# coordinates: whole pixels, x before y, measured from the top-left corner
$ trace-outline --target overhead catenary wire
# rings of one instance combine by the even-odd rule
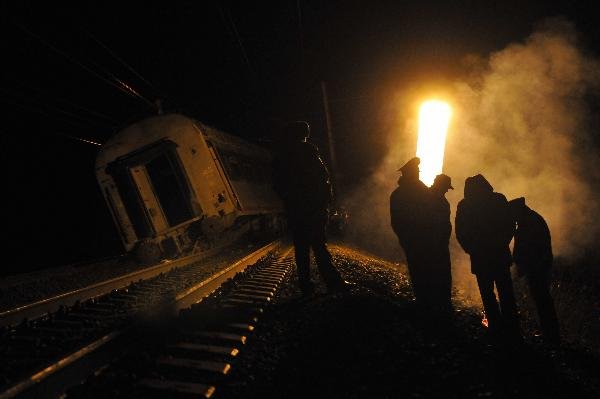
[[[43,108],[36,104],[32,104],[24,102],[19,99],[11,99],[4,96],[0,96],[0,101],[13,105],[24,110],[37,113],[63,123],[67,123],[73,126],[86,129],[89,128],[89,125],[85,125],[80,122],[82,121],[73,120],[72,118],[68,118],[60,117],[55,114],[50,113],[47,109],[43,109]]]
[[[298,31],[299,37],[299,41],[301,60],[303,67],[304,65],[304,56],[305,52],[304,47],[304,37],[303,30],[302,15],[302,11],[301,7],[300,0],[296,0],[297,15]]]
[[[74,136],[64,133],[57,132],[57,134],[59,134],[72,139],[75,140],[89,144],[91,144],[97,146],[102,146],[102,144],[88,139],[86,139],[79,137]]]
[[[12,91],[6,89],[0,86],[0,92],[24,102],[36,105],[40,108],[46,108],[47,110],[54,111],[80,121],[85,122],[89,125],[97,125],[96,121],[91,120],[63,109],[49,104],[45,102],[42,102],[31,99],[31,97],[25,94]]]
[[[149,100],[144,97],[136,90],[131,86],[119,78],[114,74],[107,69],[101,66],[97,63],[93,61],[89,61],[92,65],[99,69],[111,78],[116,82],[123,88],[130,92],[131,93],[135,96],[149,102],[151,101]]]
[[[153,102],[142,96],[134,90],[131,90],[130,86],[127,85],[123,86],[120,81],[116,83],[103,76],[64,51],[58,48],[37,34],[33,32],[23,25],[16,21],[12,20],[12,23],[27,34],[33,37],[52,50],[80,67],[101,80],[126,94],[139,99],[154,110],[156,105]]]
[[[137,77],[155,91],[155,93],[159,95],[164,97],[162,92],[156,86],[143,76],[129,64],[118,55],[109,47],[107,45],[86,29],[78,27],[83,31],[95,42],[106,51],[115,59]]]
[[[238,31],[235,23],[228,9],[224,11],[218,1],[217,3],[217,7],[223,21],[230,32],[234,38],[239,49],[245,64],[253,76],[255,72],[250,62],[246,51]]]
[[[38,97],[44,97],[48,99],[54,100],[56,102],[65,104],[100,118],[110,122],[116,125],[117,121],[114,118],[103,113],[80,105],[67,100],[49,93],[46,91],[34,86],[16,79],[12,79],[16,84],[29,90],[38,93]]]
[[[0,101],[8,103],[18,107],[24,110],[37,113],[43,115],[61,122],[70,124],[79,128],[86,128],[86,127],[78,123],[60,118],[48,113],[44,110],[27,104],[23,104],[0,96]],[[54,134],[90,144],[101,146],[102,144],[90,139],[87,139],[69,134],[59,132],[55,132],[51,130],[49,131]]]

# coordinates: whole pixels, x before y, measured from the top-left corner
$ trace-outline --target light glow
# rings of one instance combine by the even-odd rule
[[[449,105],[441,101],[435,100],[431,100],[423,103],[420,108],[419,117],[419,128],[416,154],[420,159],[420,172],[419,177],[422,182],[428,186],[432,185],[436,175],[442,173],[445,147],[448,126],[451,115],[451,109]]]

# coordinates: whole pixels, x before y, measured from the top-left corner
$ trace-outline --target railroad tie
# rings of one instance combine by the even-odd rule
[[[266,295],[260,295],[248,294],[236,292],[234,292],[231,297],[231,299],[235,299],[248,300],[256,302],[268,302],[271,300],[270,296]]]
[[[246,282],[235,287],[238,289],[249,289],[264,290],[268,290],[269,292],[273,292],[279,287],[275,284],[266,284],[252,283]]]
[[[181,342],[167,346],[170,349],[176,349],[197,352],[214,354],[218,355],[234,357],[239,354],[239,350],[234,347],[229,347],[213,345],[192,343],[190,342]]]
[[[234,329],[237,329],[246,331],[251,332],[254,330],[254,326],[250,324],[242,323],[231,323],[227,325],[227,326]]]
[[[197,383],[169,380],[149,379],[141,379],[137,386],[154,390],[187,394],[206,398],[210,398],[213,394],[215,390],[214,386]]]
[[[236,287],[238,288],[234,291],[237,295],[237,293],[241,294],[260,295],[264,296],[273,297],[274,295],[274,290],[261,289],[257,288],[252,288]]]
[[[187,331],[183,330],[182,334],[191,338],[201,338],[220,341],[229,342],[233,342],[244,345],[246,342],[247,337],[244,335],[214,331]]]
[[[187,369],[191,369],[201,371],[214,373],[222,375],[226,375],[232,367],[229,363],[206,360],[201,360],[166,356],[158,359],[157,364],[162,366],[166,366]]]

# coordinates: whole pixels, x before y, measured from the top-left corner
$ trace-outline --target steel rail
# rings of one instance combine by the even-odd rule
[[[241,272],[280,245],[280,241],[275,241],[262,247],[232,264],[232,265],[176,295],[174,302],[176,305],[172,310],[179,310],[199,301],[205,296],[209,295],[226,280],[239,272]],[[126,328],[121,330],[116,330],[102,337],[59,360],[53,364],[45,368],[34,373],[29,377],[22,380],[0,393],[0,399],[7,399],[12,398],[44,380],[44,379],[72,364],[130,330],[130,328]],[[194,255],[188,257],[179,259],[170,263],[177,263],[182,266],[184,260],[189,260],[199,255]],[[163,265],[158,265],[147,269],[154,269]],[[128,274],[127,276],[140,274],[140,272]],[[65,295],[72,293],[62,294]]]
[[[216,249],[202,253],[191,255],[173,260],[169,260],[131,273],[94,284],[89,286],[64,293],[42,300],[17,307],[6,311],[0,312],[0,327],[15,325],[26,319],[31,320],[59,310],[63,306],[72,306],[78,301],[83,301],[107,294],[114,290],[125,288],[131,283],[141,280],[145,280],[179,267],[201,260],[216,253]]]

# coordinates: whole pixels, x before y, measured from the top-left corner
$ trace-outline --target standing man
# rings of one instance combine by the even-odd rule
[[[525,204],[525,198],[521,197],[509,202],[511,213],[518,226],[515,235],[513,258],[517,267],[518,276],[525,276],[533,299],[537,308],[540,325],[545,339],[550,343],[556,344],[560,342],[559,325],[553,301],[549,291],[549,282],[553,259],[550,231],[543,217]]]
[[[398,181],[398,186],[390,195],[390,209],[391,225],[405,254],[413,292],[419,305],[429,306],[431,302],[431,292],[428,273],[429,264],[428,231],[428,212],[429,190],[427,186],[419,180],[419,167],[420,161],[419,157],[414,157],[398,170],[403,173]]]
[[[281,131],[276,144],[275,155],[273,162],[273,186],[275,191],[281,198],[284,204],[289,226],[292,232],[300,287],[304,295],[309,295],[315,290],[310,278],[310,249],[312,248],[320,274],[326,284],[328,291],[339,291],[345,289],[345,282],[333,265],[331,256],[326,245],[326,235],[325,230],[327,219],[327,211],[332,195],[328,172],[320,157],[317,147],[307,141],[310,134],[310,128],[308,123],[303,121],[291,122]]]
[[[507,199],[503,194],[494,192],[492,187],[482,174],[466,178],[464,192],[465,198],[458,203],[455,223],[456,235],[461,246],[470,256],[472,273],[476,276],[486,316],[488,320],[490,331],[494,333],[503,332],[510,338],[520,338],[519,326],[516,305],[510,271],[510,267],[512,262],[509,244],[514,234],[515,224],[511,217]],[[499,304],[494,293],[494,284],[498,292]]]
[[[435,299],[436,307],[441,310],[451,310],[451,290],[452,286],[451,269],[451,264],[449,250],[449,241],[452,229],[450,218],[450,206],[448,201],[445,197],[446,192],[450,189],[454,189],[451,184],[451,178],[444,174],[437,175],[429,190],[431,194],[430,204],[431,208],[430,214],[431,218],[431,235],[430,240],[431,244],[432,266],[431,274],[433,298]]]

